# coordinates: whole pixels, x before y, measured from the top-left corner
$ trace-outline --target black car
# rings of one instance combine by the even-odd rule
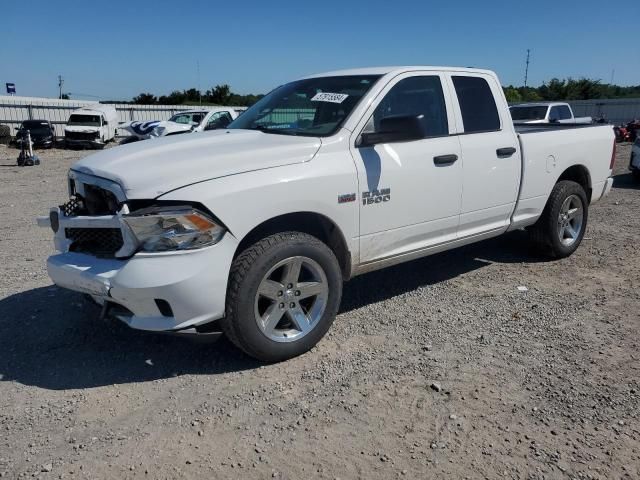
[[[54,146],[55,142],[55,131],[53,126],[48,120],[27,120],[22,122],[20,127],[16,134],[15,144],[20,148],[22,144],[26,139],[26,134],[28,130],[30,133],[32,142],[34,147],[50,148]]]

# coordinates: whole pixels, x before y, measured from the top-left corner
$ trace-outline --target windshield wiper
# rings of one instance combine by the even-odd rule
[[[259,125],[255,125],[246,129],[251,130],[256,130],[260,131],[264,133],[270,133],[282,135],[289,135],[296,136],[298,133],[289,129],[271,128],[264,126]]]

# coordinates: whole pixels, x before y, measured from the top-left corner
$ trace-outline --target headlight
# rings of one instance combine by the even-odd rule
[[[174,250],[186,250],[199,248],[215,244],[221,239],[225,232],[224,228],[204,213],[189,206],[179,207],[153,207],[135,212],[123,216],[123,220],[131,230],[138,241],[141,251],[154,252]]]

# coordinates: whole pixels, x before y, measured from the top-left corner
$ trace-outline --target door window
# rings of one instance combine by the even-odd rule
[[[566,105],[562,105],[557,107],[559,111],[559,119],[562,120],[567,120],[572,118],[571,112],[568,106]]]
[[[223,111],[225,112],[220,112],[214,113],[208,121],[205,129],[208,130],[227,127],[231,123],[232,119],[229,112]]]
[[[445,101],[440,79],[438,76],[416,76],[402,79],[395,85],[391,89],[377,107],[362,133],[374,133],[380,131],[380,123],[383,118],[394,116],[420,116],[427,137],[445,136],[449,134],[448,123]]]
[[[490,87],[487,81],[481,77],[461,76],[453,76],[452,78],[458,99],[463,121],[465,133],[473,133],[500,130],[500,120],[494,97]]]

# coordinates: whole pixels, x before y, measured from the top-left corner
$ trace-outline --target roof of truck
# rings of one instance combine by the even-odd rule
[[[304,77],[305,78],[309,78],[331,76],[369,75],[399,74],[412,71],[422,71],[427,70],[459,72],[471,73],[494,74],[494,72],[487,70],[463,67],[427,66],[390,66],[388,67],[376,67],[349,69],[333,71],[315,74]]]
[[[568,105],[568,103],[566,102],[555,102],[549,101],[547,102],[539,102],[521,103],[513,105],[511,106],[514,107],[540,107],[545,106],[543,107],[553,106],[564,105]]]

